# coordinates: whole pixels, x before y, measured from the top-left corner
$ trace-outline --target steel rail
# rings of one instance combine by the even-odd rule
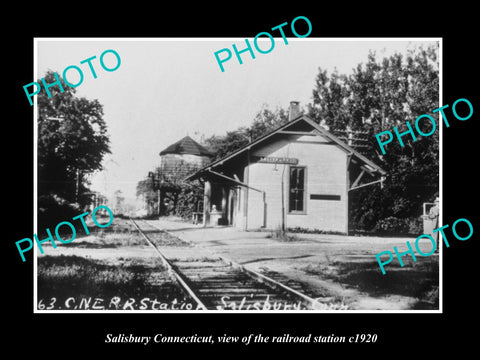
[[[159,256],[162,262],[168,271],[188,294],[197,304],[197,309],[199,308],[203,310],[207,310],[206,306],[203,303],[197,296],[194,292],[175,268],[163,254],[159,250],[143,231],[140,228],[136,222],[131,218],[130,219],[136,228],[144,238],[150,246],[152,246]]]
[[[217,257],[226,263],[231,265],[233,267],[237,268],[248,275],[253,279],[259,282],[265,283],[266,285],[270,287],[278,290],[279,288],[283,291],[292,294],[301,299],[303,304],[314,309],[318,306],[322,306],[324,304],[315,299],[296,290],[268,276],[247,268],[245,266],[238,263],[221,255],[215,254],[207,248],[201,245],[196,244],[188,240],[180,239],[183,241],[195,246],[201,247],[203,249],[209,252],[212,256]],[[147,224],[153,227],[174,237],[179,237],[172,233],[167,230],[160,228],[154,224]]]

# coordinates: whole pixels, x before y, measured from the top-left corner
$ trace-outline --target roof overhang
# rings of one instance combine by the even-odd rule
[[[387,172],[367,158],[319,125],[307,115],[301,115],[295,119],[260,137],[220,159],[215,161],[200,169],[196,172],[186,177],[184,180],[188,181],[203,177],[206,172],[224,164],[227,162],[253,148],[275,135],[279,134],[292,135],[300,135],[323,136],[343,150],[349,156],[350,160],[348,160],[358,164],[364,170],[371,174],[379,174],[384,177],[387,173]],[[310,132],[304,131],[290,131],[287,129],[302,121],[310,125],[312,129]]]

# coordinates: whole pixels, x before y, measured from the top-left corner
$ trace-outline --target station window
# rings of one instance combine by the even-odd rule
[[[303,213],[306,211],[305,206],[305,197],[306,191],[305,187],[306,183],[306,167],[290,167],[289,195],[289,213]]]

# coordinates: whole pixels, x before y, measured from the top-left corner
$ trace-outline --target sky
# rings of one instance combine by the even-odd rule
[[[221,71],[213,53],[225,48],[232,50],[232,43],[240,50],[245,47],[245,38],[216,38],[192,39],[170,38],[128,38],[124,39],[66,38],[54,39],[37,37],[35,80],[44,76],[47,70],[51,70],[61,75],[67,66],[76,65],[82,69],[85,78],[77,88],[77,96],[99,101],[104,107],[104,119],[108,128],[111,152],[103,161],[104,170],[93,175],[91,188],[108,196],[120,189],[127,200],[134,200],[136,184],[160,163],[159,152],[188,134],[198,142],[201,136],[222,135],[241,126],[249,126],[264,104],[273,110],[277,107],[287,109],[290,101],[299,101],[301,108],[312,102],[312,92],[319,67],[331,73],[336,69],[341,74],[350,74],[358,64],[366,62],[369,51],[375,51],[379,58],[398,52],[405,54],[407,50],[434,43],[434,39],[353,39],[288,38],[288,46],[281,37],[276,39],[274,49],[267,54],[260,54],[254,47],[255,59],[247,52],[242,54],[243,65],[234,56],[223,64],[225,72]],[[103,70],[99,62],[100,54],[109,49],[115,50],[121,58],[121,63],[117,70],[110,72]],[[98,77],[93,77],[87,65],[79,62],[96,55],[92,62]],[[116,62],[112,53],[104,55],[107,67],[113,67]],[[258,43],[262,49],[268,49],[271,41],[267,39]],[[76,84],[75,71],[68,72],[70,82]]]

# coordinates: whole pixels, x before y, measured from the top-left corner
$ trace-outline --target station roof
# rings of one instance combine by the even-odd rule
[[[237,157],[244,153],[248,150],[260,144],[275,134],[302,134],[302,132],[296,131],[287,131],[290,130],[295,130],[295,126],[301,125],[307,125],[313,132],[311,133],[318,135],[323,136],[354,158],[359,162],[366,166],[362,167],[369,173],[378,173],[385,176],[387,172],[377,165],[348,145],[320,126],[307,115],[301,115],[295,119],[262,136],[246,145],[220,159],[209,164],[195,173],[188,176],[185,180],[191,180],[200,176],[207,171],[212,170]]]
[[[185,137],[178,141],[172,144],[163,150],[158,154],[161,156],[167,154],[188,154],[202,156],[206,156],[210,157],[214,155],[207,149],[195,141],[189,136],[185,136]]]

